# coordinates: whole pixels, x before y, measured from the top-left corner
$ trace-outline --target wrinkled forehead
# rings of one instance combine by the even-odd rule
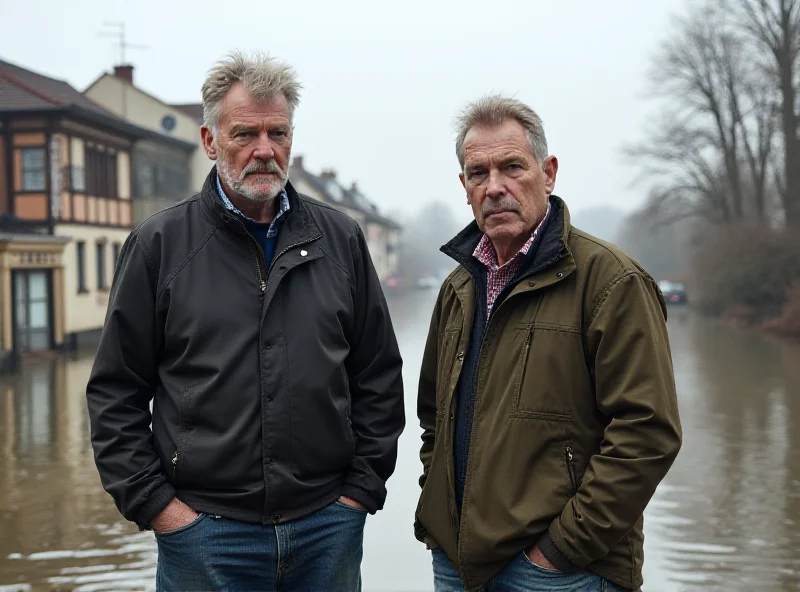
[[[254,96],[240,84],[235,84],[228,92],[223,99],[220,112],[220,125],[233,121],[242,120],[278,120],[291,121],[291,112],[288,102],[282,93],[275,93],[267,96],[259,97]]]
[[[506,120],[503,124],[491,126],[481,125],[473,126],[466,134],[464,140],[464,151],[465,161],[483,158],[493,158],[515,154],[522,156],[534,156],[524,129],[518,122]]]

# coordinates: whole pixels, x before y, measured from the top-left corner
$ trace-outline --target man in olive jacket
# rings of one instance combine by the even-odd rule
[[[456,150],[462,170],[460,177],[476,220],[441,249],[460,264],[444,282],[434,309],[419,381],[418,413],[422,428],[422,491],[416,514],[415,535],[432,549],[436,591],[481,590],[490,583],[493,590],[585,590],[636,589],[642,585],[643,515],[646,506],[675,459],[681,444],[681,431],[667,330],[665,302],[654,280],[637,263],[620,250],[572,227],[566,204],[553,193],[559,161],[548,153],[541,120],[526,104],[491,95],[471,104],[460,117]]]

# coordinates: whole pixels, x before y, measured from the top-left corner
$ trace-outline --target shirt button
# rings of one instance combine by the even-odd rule
[[[463,361],[464,357],[464,353],[463,352],[459,352],[457,356],[457,358],[459,361]]]
[[[528,285],[531,287],[535,286],[535,282],[534,281],[530,281],[529,280]]]
[[[309,253],[305,250],[301,250],[300,254],[302,258],[303,257],[306,257],[308,254]]]
[[[558,272],[557,275],[558,278],[563,278],[564,275],[563,272]]]

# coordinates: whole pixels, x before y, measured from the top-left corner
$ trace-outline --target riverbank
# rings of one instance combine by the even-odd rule
[[[762,328],[768,331],[796,339],[800,339],[800,284],[791,290],[784,305],[782,314],[778,318],[762,323]]]
[[[777,335],[800,340],[800,237],[793,232],[753,227],[738,227],[718,231],[706,237],[695,248],[686,278],[691,302],[703,313],[718,319],[726,325],[751,327]]]
[[[728,308],[718,316],[719,321],[728,326],[752,328],[792,340],[800,340],[800,284],[791,289],[781,310],[777,315],[768,311],[760,311],[756,307],[741,305]]]

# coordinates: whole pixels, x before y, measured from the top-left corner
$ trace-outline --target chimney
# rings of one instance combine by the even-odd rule
[[[114,75],[119,78],[133,85],[133,75],[134,65],[120,65],[114,67]]]
[[[357,183],[354,181],[351,186],[350,191],[357,193],[358,193],[358,190]]]
[[[336,171],[333,169],[326,169],[321,172],[321,177],[327,179],[336,179]]]
[[[293,158],[292,167],[297,169],[304,170],[303,161],[303,157],[302,155],[298,155]]]

